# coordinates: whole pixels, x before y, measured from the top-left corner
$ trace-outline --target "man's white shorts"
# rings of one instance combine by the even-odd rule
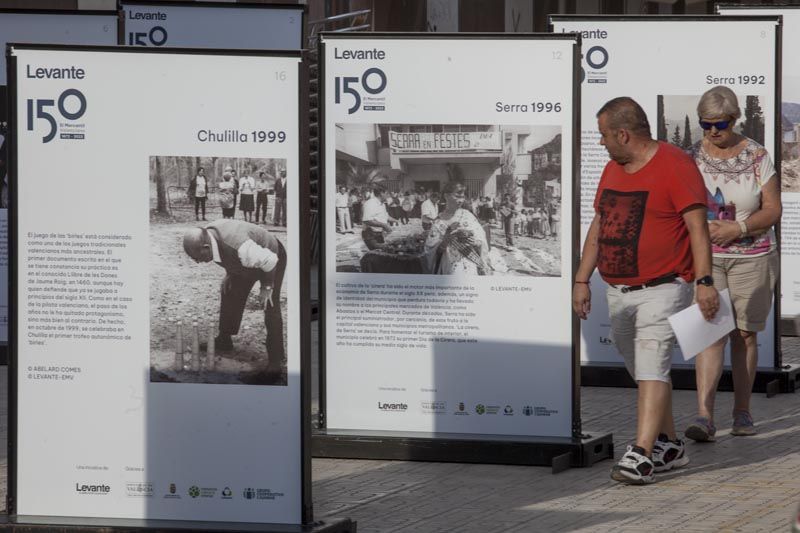
[[[693,300],[693,287],[679,277],[673,282],[626,293],[621,292],[622,287],[608,286],[607,292],[612,338],[625,363],[627,370],[637,382],[641,380],[670,382],[671,360],[675,337],[668,320],[669,316],[687,307]]]

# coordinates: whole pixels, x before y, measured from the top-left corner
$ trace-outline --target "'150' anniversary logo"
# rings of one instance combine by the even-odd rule
[[[385,99],[374,97],[384,91],[387,85],[387,77],[383,70],[377,67],[372,67],[364,71],[360,77],[356,76],[335,77],[335,103],[340,104],[342,99],[342,95],[351,95],[353,98],[353,104],[348,110],[348,114],[353,114],[362,108],[362,95],[359,89],[365,92],[363,109],[366,111],[383,111],[385,108]]]
[[[52,99],[27,99],[27,131],[34,131],[34,120],[43,120],[49,125],[49,129],[42,139],[43,143],[48,143],[54,139],[59,129],[59,124],[54,115],[56,111],[64,121],[78,121],[85,113],[87,109],[87,102],[83,93],[77,89],[71,88],[63,91],[56,100]],[[62,127],[69,129],[69,132],[62,132],[61,139],[84,139],[83,125],[67,124],[61,123]]]

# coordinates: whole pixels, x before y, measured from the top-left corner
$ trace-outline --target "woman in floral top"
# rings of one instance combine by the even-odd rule
[[[443,195],[446,201],[446,207],[433,222],[425,243],[425,249],[427,253],[429,271],[434,274],[463,274],[484,275],[488,274],[488,243],[485,232],[475,215],[463,208],[465,187],[457,182],[448,182],[443,189]]]
[[[741,114],[736,95],[728,87],[718,86],[709,90],[701,97],[697,110],[704,137],[691,148],[691,154],[704,178],[708,194],[708,217],[713,256],[713,283],[718,290],[729,289],[736,323],[734,331],[698,355],[695,363],[699,412],[698,418],[686,428],[686,436],[697,441],[714,441],[714,396],[722,372],[724,347],[729,337],[731,343],[731,360],[735,395],[734,399],[732,435],[754,435],[756,431],[750,411],[750,398],[757,365],[757,332],[764,330],[771,308],[778,267],[774,226],[781,217],[780,185],[771,159],[765,148],[753,140],[735,132],[734,127]]]

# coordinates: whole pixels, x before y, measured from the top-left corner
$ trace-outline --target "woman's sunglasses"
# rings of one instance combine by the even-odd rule
[[[725,121],[711,122],[700,120],[699,123],[703,130],[709,130],[713,127],[719,131],[727,129],[732,121]]]

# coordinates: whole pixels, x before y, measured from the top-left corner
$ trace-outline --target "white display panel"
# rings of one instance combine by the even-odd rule
[[[26,12],[0,11],[0,46],[4,51],[7,43],[43,43],[99,45],[115,45],[117,41],[117,12],[97,13],[63,12],[59,13],[47,12]],[[6,165],[4,161],[0,175],[1,184],[0,201],[0,344],[5,344],[8,339],[8,296],[7,211],[8,203]],[[6,160],[7,139],[2,135],[7,121],[5,105],[0,105],[0,122],[3,126],[0,131],[0,159]],[[0,101],[6,101],[6,60],[4,52],[0,57]]]
[[[323,37],[324,78],[325,276],[326,423],[328,429],[508,435],[572,436],[573,316],[569,299],[574,255],[572,190],[576,74],[575,39],[521,38],[366,38],[327,35]],[[436,269],[440,230],[455,219],[435,221],[430,232],[422,228],[422,194],[443,190],[451,180],[463,184],[466,198],[510,196],[518,214],[540,208],[557,219],[545,235],[542,225],[537,225],[537,235],[514,235],[513,247],[506,244],[503,228],[477,205],[476,216],[459,213],[462,235],[481,259],[469,260],[448,248]],[[359,195],[375,184],[409,197],[408,223],[398,223],[384,239],[389,248],[368,250],[363,224],[356,224],[352,233],[337,232],[337,191],[340,184]]]
[[[255,6],[185,4],[157,2],[121,2],[124,30],[122,35],[125,45],[142,46],[270,50],[300,50],[303,46],[303,6],[271,6],[267,4]]]
[[[717,11],[722,15],[745,16],[772,16],[779,15],[783,17],[782,37],[782,48],[784,52],[782,64],[781,112],[781,146],[782,150],[781,173],[781,196],[783,207],[783,214],[781,222],[781,317],[796,320],[800,315],[800,65],[791,52],[800,48],[800,6],[749,6],[717,5]]]
[[[16,299],[15,381],[16,385],[16,515],[32,515],[280,523],[301,523],[303,450],[301,437],[299,215],[290,209],[286,227],[267,229],[287,253],[274,272],[286,265],[281,290],[272,295],[272,311],[278,305],[284,328],[265,333],[265,314],[254,290],[244,306],[241,330],[233,337],[234,349],[211,358],[205,340],[216,333],[220,301],[220,283],[227,275],[243,275],[227,263],[233,241],[223,231],[236,232],[217,205],[219,171],[229,165],[243,173],[271,165],[286,169],[288,205],[299,205],[299,55],[222,55],[178,54],[128,49],[41,49],[15,48],[17,165],[15,177]],[[178,160],[202,162],[209,180],[208,222],[196,221],[192,211],[157,212],[159,182],[171,186],[166,168]],[[217,243],[222,263],[194,263],[181,246],[186,231],[226,223]],[[201,331],[198,356],[175,361],[178,334],[175,320],[184,320],[184,351],[193,343],[192,321]],[[207,72],[221,72],[248,83],[233,83],[221,99],[217,86],[206,83]],[[282,338],[285,357],[278,361],[263,349],[265,338]],[[246,226],[250,239],[260,243],[266,229]],[[263,371],[271,359],[275,373]],[[244,224],[237,210],[235,224]],[[184,196],[168,194],[170,202]]]
[[[581,121],[581,234],[583,239],[594,215],[593,201],[601,174],[608,160],[607,151],[599,143],[596,114],[605,102],[619,96],[629,96],[635,99],[647,113],[653,138],[663,137],[659,132],[659,100],[664,103],[663,119],[669,141],[674,134],[676,125],[682,133],[688,116],[692,138],[698,140],[701,131],[697,123],[696,106],[701,94],[717,85],[728,85],[737,93],[743,111],[747,96],[757,96],[765,124],[763,145],[774,155],[775,137],[774,125],[777,56],[776,51],[777,19],[745,20],[719,17],[693,18],[630,18],[626,19],[552,16],[553,32],[580,32],[582,36],[583,63]],[[581,323],[581,358],[583,362],[601,363],[606,362],[622,363],[621,358],[611,340],[605,283],[596,271],[592,279],[592,311],[587,320]],[[759,367],[775,367],[774,313],[770,313],[764,332],[759,333]],[[713,62],[690,60],[707,47],[711,34],[726,50],[726,54],[717,54]],[[677,345],[672,358],[675,364],[686,363]]]
[[[57,13],[49,12],[36,13],[32,12],[0,12],[0,44],[4,50],[7,43],[35,43],[90,45],[116,45],[118,16],[116,12],[110,11],[104,14],[94,13],[68,12]],[[0,85],[6,85],[6,74],[5,53],[0,60]]]

